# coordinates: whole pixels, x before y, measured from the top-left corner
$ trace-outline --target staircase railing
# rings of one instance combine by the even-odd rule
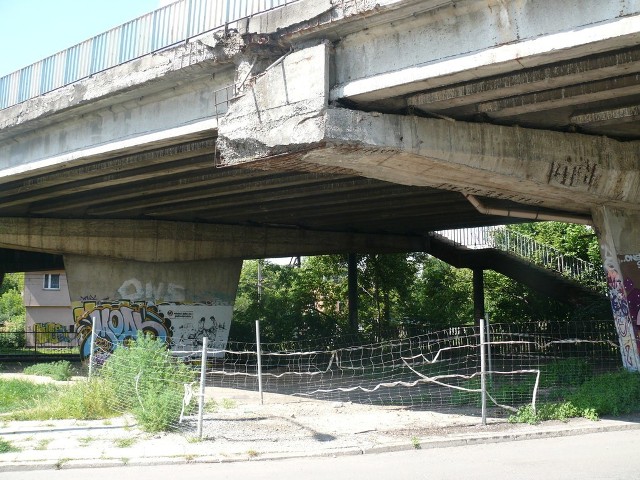
[[[557,272],[594,290],[603,291],[605,286],[603,269],[587,261],[563,253],[553,247],[539,243],[535,239],[508,229],[504,226],[492,226],[440,231],[434,233],[448,239],[456,244],[472,249],[481,249],[492,248],[513,254],[534,264]]]

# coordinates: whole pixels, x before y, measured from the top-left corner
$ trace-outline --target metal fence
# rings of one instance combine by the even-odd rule
[[[80,351],[79,346],[82,339],[78,332],[72,332],[65,330],[30,330],[10,331],[0,330],[0,358],[20,360],[25,359],[32,359],[35,357],[43,357],[47,359],[55,359],[59,357],[75,357],[79,358]]]
[[[228,24],[256,14],[299,1],[300,0],[179,0],[171,4],[130,21],[6,76],[0,78],[0,109],[4,109],[90,76],[101,71],[181,42],[198,35],[224,27]]]
[[[592,288],[604,291],[605,287],[603,267],[563,253],[550,246],[539,243],[535,239],[509,229],[503,226],[494,226],[440,231],[435,233],[444,237],[458,244],[474,249],[493,248],[510,253],[527,260],[537,265],[550,269]]]

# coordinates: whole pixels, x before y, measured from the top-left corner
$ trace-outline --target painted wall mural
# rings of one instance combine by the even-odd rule
[[[87,358],[90,354],[92,329],[95,324],[96,333],[96,343],[102,351],[111,352],[120,344],[136,339],[139,332],[152,335],[165,341],[170,341],[170,323],[165,320],[154,305],[149,305],[145,302],[132,302],[125,300],[112,302],[85,302],[80,306],[75,307],[73,311],[76,328],[81,338],[80,347],[81,359]]]
[[[237,285],[242,265],[242,260],[209,260],[193,262],[145,262],[97,257],[75,256],[64,256],[70,295],[72,301],[74,326],[81,338],[81,358],[86,359],[90,353],[92,325],[95,325],[96,342],[99,348],[108,355],[121,345],[136,338],[141,332],[162,339],[172,350],[195,351],[202,349],[202,336],[207,336],[209,348],[224,349],[227,343]]]
[[[207,336],[209,348],[224,349],[227,343],[232,314],[232,306],[206,304],[152,303],[120,300],[113,302],[102,302],[90,301],[74,308],[74,317],[77,331],[81,337],[80,348],[81,358],[86,359],[90,355],[92,327],[95,323],[96,335],[96,344],[101,352],[111,353],[120,345],[137,338],[140,333],[163,339],[172,350],[193,351],[202,347],[202,338]]]

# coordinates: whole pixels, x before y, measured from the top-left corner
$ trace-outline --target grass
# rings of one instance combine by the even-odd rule
[[[72,375],[70,362],[63,360],[58,362],[34,364],[28,367],[24,368],[23,373],[29,375],[34,375],[47,376],[55,380],[61,381],[65,381],[70,379]]]
[[[79,382],[66,386],[56,386],[48,384],[34,384],[25,380],[0,380],[0,398],[5,398],[9,401],[0,403],[0,411],[9,412],[3,417],[8,420],[44,420],[67,419],[90,420],[101,419],[115,416],[121,413],[113,410],[112,394],[108,387],[98,379],[94,379],[84,382]]]
[[[0,397],[2,400],[0,403],[0,413],[12,412],[27,408],[34,402],[36,402],[59,395],[60,387],[50,384],[36,384],[27,380],[11,379],[2,379],[0,382]]]

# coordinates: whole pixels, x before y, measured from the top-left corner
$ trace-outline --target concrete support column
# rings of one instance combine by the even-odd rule
[[[626,369],[633,371],[640,371],[640,212],[628,210],[624,211],[607,207],[599,207],[593,210],[593,217],[599,240],[604,267],[607,278],[610,299],[615,323],[618,334],[623,364]]]
[[[474,322],[479,325],[479,319],[484,318],[485,314],[484,301],[484,286],[483,269],[473,269],[473,291],[474,313]]]
[[[351,252],[348,256],[348,294],[349,316],[349,324],[352,333],[358,333],[358,281],[357,258],[357,254]]]
[[[99,345],[111,351],[117,345],[137,337],[142,331],[166,340],[173,350],[196,350],[201,347],[203,335],[207,337],[212,348],[225,348],[228,339],[234,302],[242,264],[242,260],[211,260],[187,262],[146,262],[131,260],[116,260],[111,258],[70,255],[65,255],[64,259],[75,326],[81,337],[81,357],[86,358],[89,353],[92,324],[95,322]]]

